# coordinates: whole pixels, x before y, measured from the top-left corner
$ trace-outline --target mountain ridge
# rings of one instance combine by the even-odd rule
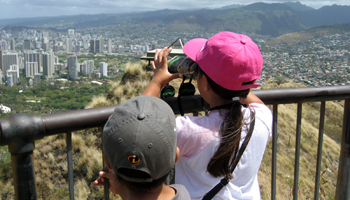
[[[26,26],[34,28],[51,27],[59,29],[70,29],[68,28],[78,29],[108,26],[114,26],[120,24],[125,24],[125,29],[136,24],[142,27],[156,28],[160,26],[164,26],[170,31],[198,31],[217,32],[225,30],[253,33],[275,37],[285,34],[303,30],[323,25],[340,24],[350,22],[350,6],[340,6],[336,5],[330,6],[325,6],[316,10],[296,2],[297,3],[275,3],[271,4],[263,3],[256,3],[245,6],[237,6],[233,5],[215,9],[181,10],[164,9],[155,11],[139,12],[124,14],[109,14],[83,15],[50,17],[24,18],[5,20],[0,20],[0,25],[1,29],[9,26]]]

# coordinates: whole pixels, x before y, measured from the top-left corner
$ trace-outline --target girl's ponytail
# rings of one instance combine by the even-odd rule
[[[243,124],[243,115],[241,109],[242,104],[237,101],[235,101],[232,106],[223,118],[219,131],[220,139],[220,143],[218,148],[214,155],[211,159],[207,166],[207,170],[212,176],[217,177],[228,176],[229,178],[233,177],[231,173],[233,165],[233,161],[238,154]],[[232,99],[233,97],[237,97],[246,98],[250,90],[249,89],[240,91],[236,91],[228,90],[220,86],[213,81],[199,68],[199,72],[198,76],[206,75],[210,88],[218,95],[224,99]]]

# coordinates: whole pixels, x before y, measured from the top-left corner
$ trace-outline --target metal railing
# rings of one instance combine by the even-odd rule
[[[66,133],[67,143],[67,151],[69,184],[70,200],[74,198],[72,151],[71,133],[75,131],[97,127],[103,127],[105,123],[117,105],[96,108],[43,115],[15,114],[11,116],[0,120],[0,145],[7,145],[11,154],[15,193],[16,199],[36,199],[36,187],[33,163],[33,153],[35,140],[39,140],[46,136],[58,134]],[[316,87],[294,88],[279,89],[257,90],[251,91],[268,105],[273,105],[273,122],[271,182],[271,199],[276,199],[276,172],[278,105],[294,103],[298,104],[297,111],[296,146],[295,157],[293,199],[298,199],[299,162],[302,109],[302,103],[307,102],[321,102],[319,132],[317,159],[317,165],[315,183],[314,199],[319,199],[319,190],[322,150],[325,109],[325,101],[341,100],[345,100],[344,107],[343,127],[336,189],[335,198],[341,200],[350,198],[350,90],[350,86],[329,86],[325,87]],[[185,96],[181,97],[183,111],[186,113],[191,113],[203,111],[200,95],[194,96]],[[164,100],[172,107],[176,115],[180,113],[178,105],[177,98],[168,98]],[[108,199],[108,187],[105,187],[105,198]]]

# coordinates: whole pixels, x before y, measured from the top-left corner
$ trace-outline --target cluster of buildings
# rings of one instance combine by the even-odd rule
[[[79,79],[79,72],[83,75],[97,77],[108,76],[107,63],[103,62],[99,62],[99,66],[95,67],[94,60],[88,60],[78,63],[78,57],[80,50],[80,46],[75,40],[74,29],[69,29],[67,35],[61,36],[65,41],[64,45],[52,38],[60,37],[60,34],[50,34],[47,32],[40,32],[29,30],[25,33],[26,39],[18,39],[24,36],[18,35],[10,35],[3,32],[0,36],[0,85],[12,86],[17,84],[20,80],[20,74],[24,74],[25,78],[29,78],[29,84],[39,84],[42,79],[51,80],[55,78],[59,78],[60,74],[64,73],[68,70],[68,79],[73,80]],[[103,45],[104,40],[92,38],[86,47],[89,53],[103,53],[104,50]],[[63,53],[68,55],[67,61],[59,62],[58,55]],[[111,51],[110,39],[106,41],[109,46],[107,50]],[[16,40],[12,37],[16,36]]]
[[[117,30],[112,28],[87,28],[78,30],[70,29],[65,33],[27,29],[15,32],[0,31],[0,84],[14,85],[19,80],[20,70],[24,72],[26,78],[30,78],[35,85],[44,79],[60,78],[60,74],[67,73],[68,79],[75,80],[84,75],[95,77],[108,76],[108,67],[106,62],[96,63],[92,60],[85,60],[78,63],[78,55],[123,55],[131,57],[144,57],[149,50],[166,47],[178,38],[185,42],[196,37],[209,38],[216,33],[200,32],[164,32],[165,30],[148,29],[143,31],[132,31],[121,28]],[[299,43],[290,48],[283,44],[272,46],[267,46],[268,37],[249,34],[259,46],[264,58],[264,64],[260,81],[261,84],[277,76],[310,86],[337,85],[349,84],[349,59],[350,33],[326,36]],[[64,54],[68,56],[67,60],[59,61],[58,56]]]
[[[290,48],[283,44],[270,47],[262,51],[264,59],[264,65],[260,81],[264,82],[277,76],[282,79],[286,79],[309,86],[318,86],[341,85],[350,85],[350,31],[349,33],[339,34],[335,34],[311,39],[305,42],[300,43]]]

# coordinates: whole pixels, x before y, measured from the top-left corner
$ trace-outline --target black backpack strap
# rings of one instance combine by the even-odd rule
[[[203,198],[203,200],[210,200],[225,186],[229,183],[230,179],[226,176],[225,178],[221,179],[220,183],[219,183],[206,194]]]
[[[233,162],[233,168],[231,172],[232,174],[236,167],[242,155],[248,144],[253,132],[255,123],[255,113],[251,112],[251,123],[246,137],[238,153],[238,154]],[[213,198],[222,188],[228,184],[230,180],[229,177],[225,176],[219,183],[206,194],[203,198],[203,200],[209,200]]]

